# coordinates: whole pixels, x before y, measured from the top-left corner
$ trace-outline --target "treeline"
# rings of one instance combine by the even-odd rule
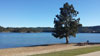
[[[0,27],[0,32],[22,32],[26,33],[37,32],[49,32],[53,31],[53,28],[47,27],[36,27],[38,28],[30,27],[31,28],[23,27],[19,27],[21,28],[17,27],[16,28],[10,27],[5,28],[1,26]]]
[[[12,27],[7,27],[7,28],[0,26],[0,32],[22,32],[26,33],[37,32],[52,32],[54,29],[50,27],[35,27],[37,28],[31,27],[30,28],[24,27],[19,27],[21,28],[17,27],[16,28]],[[95,26],[91,27],[80,27],[78,31],[80,33],[100,33],[100,26]]]
[[[100,33],[100,26],[92,26],[90,27],[83,27],[79,28],[78,32],[83,33]]]

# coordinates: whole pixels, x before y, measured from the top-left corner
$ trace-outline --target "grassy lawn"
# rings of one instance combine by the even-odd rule
[[[90,53],[91,52],[100,51],[100,46],[96,46],[98,47],[92,47],[82,48],[70,50],[61,51],[49,53],[43,54],[31,55],[34,56],[73,56],[81,54]]]

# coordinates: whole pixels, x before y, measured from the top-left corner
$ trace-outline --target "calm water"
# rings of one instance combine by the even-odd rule
[[[52,36],[51,33],[0,33],[0,48],[13,48],[17,47],[30,46],[35,45],[48,44],[63,43],[65,43],[65,39],[64,38],[62,39],[57,39]],[[72,43],[85,42],[88,40],[91,42],[100,42],[100,34],[98,33],[80,33],[78,34],[77,34],[76,38],[71,37],[69,40],[71,44]]]

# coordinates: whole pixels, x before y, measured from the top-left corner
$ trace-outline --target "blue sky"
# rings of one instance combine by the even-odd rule
[[[6,27],[53,27],[54,24],[53,23],[54,18],[57,13],[58,15],[60,11],[59,8],[62,7],[65,2],[68,2],[69,4],[73,4],[76,10],[79,11],[80,14],[77,16],[81,18],[80,23],[82,23],[84,27],[85,26],[91,26],[100,25],[100,0],[0,0],[0,25]]]

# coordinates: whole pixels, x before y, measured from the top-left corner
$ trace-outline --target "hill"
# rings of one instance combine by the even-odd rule
[[[100,26],[92,26],[88,27],[83,27],[79,28],[79,31],[77,32],[86,33],[100,33]]]
[[[35,27],[37,28],[33,27],[28,28],[26,27],[19,27],[21,28],[17,27],[16,28],[12,27],[7,27],[7,28],[0,26],[0,32],[22,32],[26,33],[37,32],[53,32],[54,29],[50,27]],[[92,26],[88,27],[80,27],[78,30],[79,33],[100,33],[100,26]]]

